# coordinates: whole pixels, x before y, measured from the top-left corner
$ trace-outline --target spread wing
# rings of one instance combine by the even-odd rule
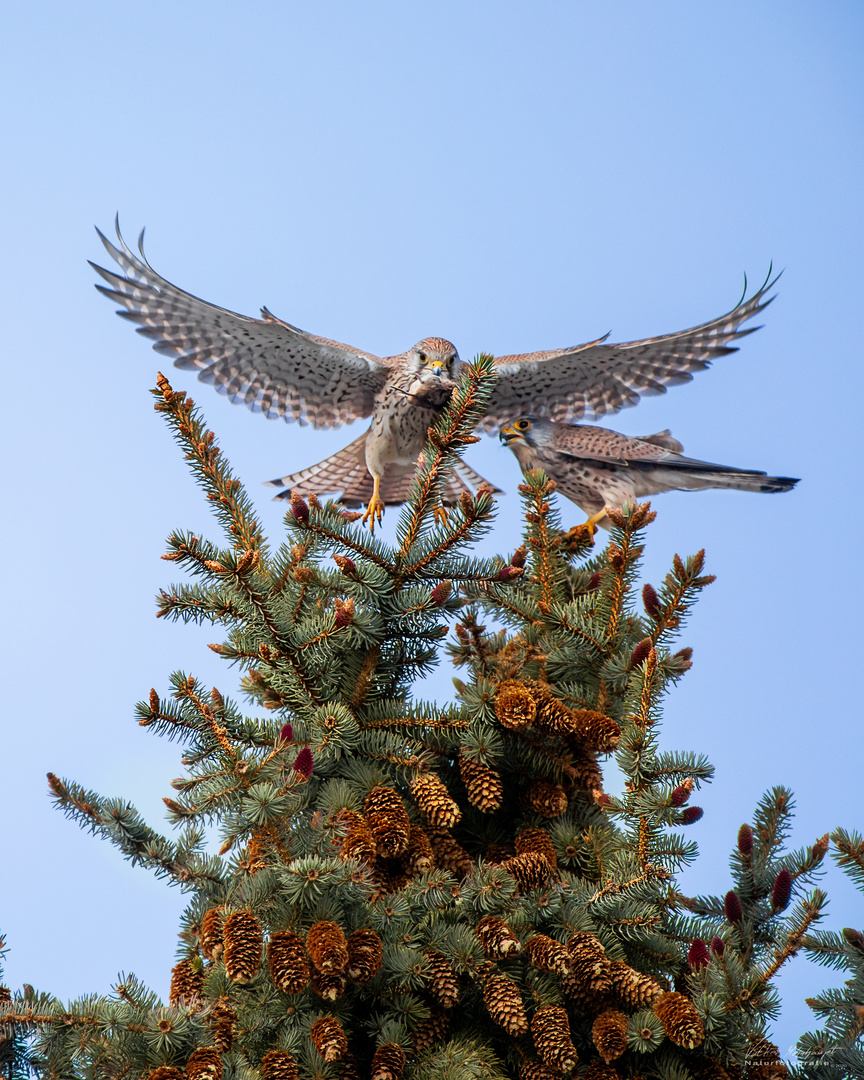
[[[612,413],[637,403],[642,395],[665,393],[667,387],[690,381],[694,372],[708,368],[714,358],[736,351],[737,346],[729,344],[759,328],[739,329],[773,300],[765,295],[778,280],[770,275],[750,299],[745,299],[747,286],[740,302],[727,314],[696,327],[676,333],[620,344],[606,344],[604,338],[568,349],[500,357],[495,360],[498,377],[482,427],[490,431],[517,415],[528,414],[565,422]]]
[[[204,301],[176,287],[154,271],[143,255],[143,230],[139,242],[140,258],[129,249],[115,224],[120,247],[116,247],[97,229],[105,248],[122,270],[120,274],[90,263],[108,285],[96,285],[100,292],[123,307],[117,314],[139,324],[138,332],[155,340],[155,351],[176,357],[175,367],[199,370],[198,378],[254,411],[319,428],[332,428],[372,414],[375,396],[390,376],[390,365],[373,355],[305,332],[273,316],[265,307],[262,320],[246,317]]]

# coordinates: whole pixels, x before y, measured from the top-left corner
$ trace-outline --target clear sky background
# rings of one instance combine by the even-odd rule
[[[516,2],[165,2],[8,4],[0,32],[3,123],[4,470],[3,756],[0,925],[11,945],[6,979],[68,996],[107,991],[120,970],[133,971],[166,996],[183,898],[52,810],[44,781],[48,770],[132,802],[159,828],[181,750],[136,727],[133,705],[180,667],[233,694],[238,678],[205,647],[219,632],[156,622],[153,596],[177,571],[159,558],[172,528],[218,533],[148,395],[159,367],[199,402],[274,538],[280,537],[282,509],[257,482],[316,462],[355,437],[358,429],[319,433],[257,418],[166,365],[95,292],[87,258],[105,261],[92,225],[110,230],[116,209],[130,241],[145,223],[154,268],[187,290],[248,315],[264,304],[295,325],[388,356],[431,334],[449,337],[466,357],[568,346],[607,332],[615,342],[683,329],[731,309],[747,275],[759,284],[772,261],[785,271],[761,331],[690,384],[603,421],[631,435],[670,427],[692,456],[803,478],[794,493],[770,496],[723,492],[659,496],[644,576],[658,585],[675,554],[708,548],[707,569],[717,574],[681,638],[696,649],[694,667],[667,701],[663,745],[708,754],[717,778],[697,799],[706,816],[689,830],[702,851],[683,888],[723,894],[730,886],[727,856],[764,789],[786,783],[797,799],[793,844],[809,844],[836,825],[864,828],[861,739],[861,428],[862,156],[864,8],[859,0]],[[520,534],[516,459],[487,438],[467,459],[506,492],[490,548],[512,552]],[[838,978],[797,959],[779,983],[786,1003],[774,1036],[785,1052],[813,1017],[802,1000]],[[826,875],[830,928],[864,924],[860,894],[834,869]],[[446,701],[452,672],[442,668],[427,690]],[[567,525],[583,516],[565,503]]]

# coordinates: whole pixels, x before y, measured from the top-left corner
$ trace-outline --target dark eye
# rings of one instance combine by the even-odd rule
[[[529,421],[523,419],[516,422],[515,426],[518,430],[523,431],[527,429],[530,426]]]
[[[425,364],[426,363],[428,358],[426,354],[422,352],[418,354],[418,357],[421,363]]]

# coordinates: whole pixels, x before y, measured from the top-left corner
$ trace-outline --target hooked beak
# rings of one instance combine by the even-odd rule
[[[439,360],[434,360],[429,366],[436,376],[442,377],[444,373],[443,368],[443,361]]]
[[[504,425],[499,430],[499,440],[505,446],[515,439],[521,438],[521,436],[512,426]]]

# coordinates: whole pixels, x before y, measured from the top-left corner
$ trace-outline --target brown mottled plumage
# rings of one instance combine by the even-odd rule
[[[116,273],[90,263],[108,285],[97,286],[104,295],[122,305],[121,316],[139,324],[138,332],[155,340],[155,351],[175,356],[175,367],[198,370],[198,378],[253,411],[318,428],[337,427],[363,417],[372,417],[369,430],[341,451],[322,462],[269,483],[284,489],[276,498],[286,497],[294,487],[309,493],[340,495],[347,505],[368,504],[364,520],[379,521],[384,506],[405,501],[428,428],[448,402],[462,368],[456,348],[444,338],[427,338],[399,356],[382,358],[347,345],[304,332],[262,309],[262,319],[250,318],[206,302],[174,286],[149,266],[139,239],[140,258],[127,247],[117,226],[118,248],[99,232],[102,243],[123,272]],[[521,414],[563,422],[610,413],[637,403],[641,395],[665,392],[666,387],[691,380],[692,372],[708,368],[712,359],[736,350],[730,342],[753,331],[739,328],[771,302],[765,295],[774,283],[767,279],[749,300],[743,300],[724,316],[682,332],[616,345],[602,339],[572,348],[500,357],[495,361],[498,376],[482,426],[487,432]],[[461,493],[485,481],[461,462],[449,477],[442,501],[453,504]]]
[[[639,438],[628,437],[611,430],[589,425],[575,425],[557,422],[541,417],[521,416],[501,427],[499,437],[515,454],[523,472],[540,468],[555,482],[559,491],[590,515],[587,524],[609,528],[606,508],[620,509],[648,496],[671,490],[698,490],[710,488],[725,488],[762,492],[776,492],[790,490],[798,481],[787,477],[771,477],[762,472],[733,468],[684,457],[682,445],[667,431]]]

